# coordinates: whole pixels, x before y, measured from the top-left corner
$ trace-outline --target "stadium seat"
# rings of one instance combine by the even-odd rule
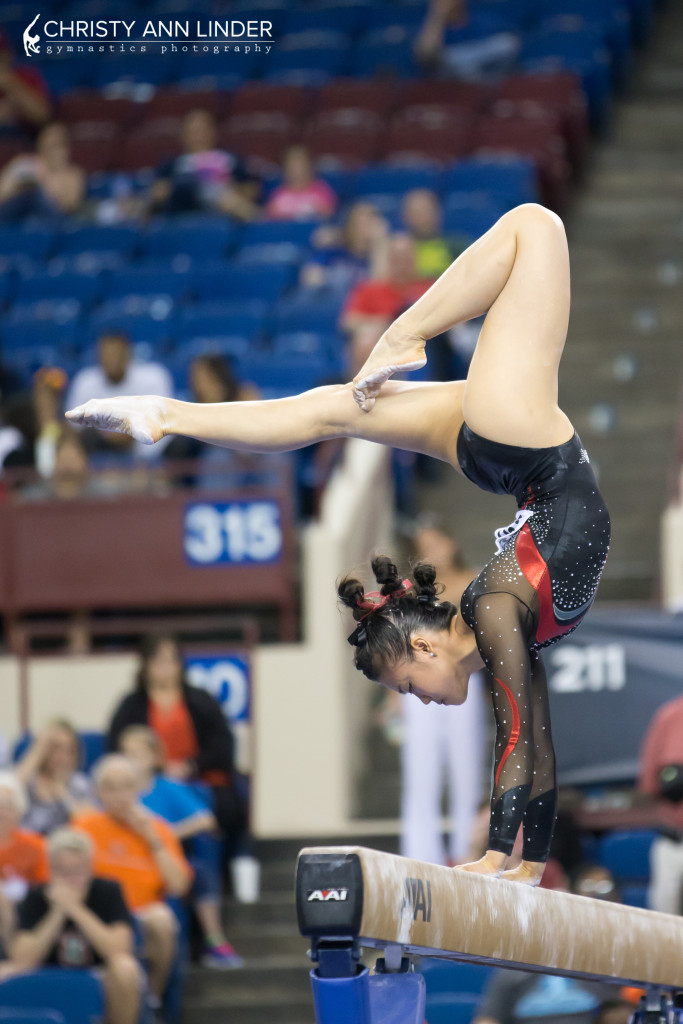
[[[150,138],[144,133],[144,129],[137,129],[136,131],[125,135],[120,146],[113,155],[111,165],[114,169],[125,171],[133,171],[145,168],[155,168],[164,161],[176,155],[180,146],[179,139],[168,136]]]
[[[264,303],[274,302],[293,281],[295,275],[293,268],[285,264],[262,268],[231,262],[220,265],[210,265],[193,275],[192,288],[193,294],[199,302],[247,302],[260,301]]]
[[[55,240],[57,254],[71,254],[79,252],[96,251],[108,251],[120,253],[130,257],[138,244],[139,235],[137,226],[80,226],[76,225],[69,229],[64,229]]]
[[[426,79],[419,79],[405,84],[401,102],[406,106],[439,103],[448,104],[453,110],[460,109],[477,113],[485,108],[494,89],[490,84],[468,83],[457,81]]]
[[[241,301],[230,302],[225,300],[221,302],[204,303],[200,305],[187,307],[180,310],[177,323],[177,333],[179,340],[187,341],[197,337],[244,336],[257,340],[265,329],[266,317],[266,305],[262,302],[247,302]]]
[[[555,111],[560,115],[562,132],[566,140],[568,153],[575,171],[579,171],[584,161],[589,142],[588,110],[580,79],[569,71],[554,74],[522,75],[511,76],[502,83],[497,92],[497,102],[505,101],[517,112],[523,114],[528,104],[537,105],[540,109]]]
[[[612,832],[601,839],[599,851],[599,863],[605,868],[610,871],[616,880],[643,881],[648,879],[650,874],[649,856],[652,844],[658,834],[652,830],[625,830]]]
[[[308,245],[310,238],[315,226],[309,222],[283,221],[256,221],[245,226],[242,238],[242,246],[252,246],[266,244],[289,243],[304,247]]]
[[[382,137],[374,128],[362,129],[356,127],[347,130],[337,129],[321,129],[306,137],[307,144],[314,158],[320,161],[321,165],[333,163],[337,166],[356,167],[381,158]]]
[[[413,154],[419,154],[430,159],[446,163],[465,155],[471,151],[474,139],[472,122],[468,119],[451,124],[431,126],[424,124],[412,124],[408,126],[400,121],[393,124],[383,139],[382,156],[386,159]]]
[[[29,276],[20,277],[16,283],[13,299],[17,302],[33,302],[42,300],[75,299],[84,306],[90,305],[94,300],[103,294],[103,284],[99,275],[93,276],[72,273],[52,274],[40,271]]]
[[[538,201],[538,187],[536,166],[531,158],[512,155],[498,159],[488,160],[473,158],[460,160],[443,171],[442,186],[447,193],[460,191],[482,192],[494,199],[498,197],[505,201],[514,199],[514,204]]]
[[[173,330],[172,306],[167,299],[160,299],[153,297],[148,301],[138,296],[134,301],[126,299],[107,302],[90,315],[83,332],[85,344],[93,344],[101,334],[107,331],[124,331],[135,344],[146,343],[156,346],[166,341],[172,336]]]
[[[82,332],[81,324],[75,320],[65,323],[56,323],[50,318],[36,318],[31,321],[21,320],[13,320],[6,314],[0,321],[0,343],[4,360],[12,361],[14,366],[21,362],[24,355],[30,360],[38,357],[43,358],[46,364],[56,363],[61,366],[61,357],[77,351],[80,344]]]
[[[10,1006],[2,1006],[0,1009],[0,1022],[6,1022],[6,1024],[68,1024],[63,1014],[57,1012],[52,1010],[45,1009],[33,1010]]]
[[[494,973],[494,968],[487,965],[455,962],[437,958],[420,958],[415,968],[423,973],[426,980],[428,999],[438,994],[459,993],[463,992],[472,995],[476,995],[483,992]]]
[[[305,256],[307,251],[304,247],[298,246],[290,242],[280,242],[241,247],[235,257],[235,262],[239,265],[261,267],[268,267],[284,265],[293,268],[301,263]]]
[[[626,885],[621,888],[621,899],[624,904],[628,906],[641,907],[639,908],[648,909],[648,886],[644,884],[639,885]]]
[[[532,121],[517,117],[502,118],[488,117],[477,125],[474,149],[475,155],[489,158],[495,153],[526,155],[532,157],[537,166],[542,202],[556,210],[561,210],[566,203],[569,183],[569,169],[564,138],[559,134],[552,134],[551,126],[542,119]]]
[[[29,259],[41,262],[45,260],[54,247],[55,236],[53,231],[44,227],[27,227],[15,225],[0,225],[0,253],[13,258],[14,254],[21,254],[24,259]]]
[[[443,229],[446,235],[462,236],[474,241],[488,231],[506,210],[498,207],[485,205],[477,208],[475,207],[462,209],[461,207],[453,208],[446,205],[444,210]]]
[[[230,92],[221,92],[217,90],[185,90],[176,85],[157,89],[155,93],[144,106],[145,116],[149,118],[170,117],[183,117],[190,112],[197,109],[205,110],[218,117],[225,117],[230,113],[231,97]]]
[[[119,270],[106,276],[104,280],[104,295],[106,300],[118,299],[133,295],[148,296],[165,295],[177,300],[188,293],[190,289],[190,278],[188,273],[174,273],[167,267],[162,268],[143,264],[127,269]]]
[[[334,358],[341,353],[343,348],[343,341],[338,333],[321,333],[309,331],[298,331],[280,334],[273,337],[272,342],[272,348],[279,355],[284,356],[290,354],[297,356],[308,354],[316,355],[322,353],[327,353]]]
[[[374,113],[382,118],[386,118],[399,105],[404,87],[402,81],[374,81],[369,89],[367,81],[354,79],[338,79],[321,86],[317,96],[317,112],[348,108],[359,109]]]
[[[470,1024],[476,1015],[477,1009],[481,1000],[479,995],[465,992],[440,994],[433,997],[427,996],[426,1017],[428,1024]]]
[[[319,72],[326,78],[342,74],[346,69],[348,57],[348,52],[345,46],[314,47],[310,49],[286,50],[275,49],[269,56],[268,65],[267,80],[272,80],[274,76],[281,76],[299,72],[306,72],[310,71]]]
[[[233,93],[231,112],[233,116],[262,112],[272,113],[277,112],[288,115],[295,119],[301,118],[309,107],[311,100],[309,90],[300,86],[275,86],[271,84],[260,82],[249,82]]]
[[[338,362],[325,353],[314,355],[308,353],[297,358],[290,354],[281,362],[271,354],[265,354],[258,358],[252,355],[236,360],[236,370],[241,381],[252,383],[272,396],[279,395],[283,397],[296,394],[311,389],[338,377]]]
[[[115,122],[121,127],[127,127],[142,116],[146,111],[146,107],[128,98],[106,98],[100,91],[92,90],[80,90],[67,93],[59,98],[58,105],[58,118],[68,124],[75,122],[103,120]]]
[[[375,41],[374,33],[370,38],[356,44],[353,49],[349,69],[351,74],[359,76],[395,76],[400,79],[409,77],[416,74],[418,69],[414,57],[412,39],[407,37],[407,32],[406,37],[397,42],[385,41]]]
[[[365,195],[375,193],[393,193],[401,196],[412,189],[421,188],[438,190],[440,173],[434,168],[424,167],[395,167],[378,164],[359,170],[354,177],[354,187],[358,195]]]
[[[104,992],[102,983],[93,973],[83,970],[70,970],[63,968],[45,968],[41,970],[23,973],[0,982],[0,1003],[3,1007],[18,1006],[26,1010],[52,1011],[62,1015],[67,1024],[93,1024],[104,1016]]]
[[[347,37],[354,34],[365,21],[366,15],[360,7],[350,6],[332,9],[306,8],[299,7],[283,12],[283,16],[278,18],[278,24],[282,24],[282,31],[288,34],[310,31],[332,31],[344,33]]]
[[[345,296],[326,288],[319,289],[300,289],[291,296],[280,301],[274,309],[272,317],[273,334],[285,334],[302,331],[306,332],[311,331],[323,334],[335,334],[338,329],[338,321]]]
[[[187,256],[194,262],[216,261],[227,256],[235,248],[242,229],[228,221],[205,215],[187,215],[189,216],[166,219],[162,217],[152,221],[147,231],[140,236],[140,246],[143,256],[147,258],[170,258],[178,256]]]

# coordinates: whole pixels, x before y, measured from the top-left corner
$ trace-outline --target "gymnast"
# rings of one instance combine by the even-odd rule
[[[334,437],[356,437],[425,454],[447,462],[484,490],[514,495],[519,509],[514,522],[496,532],[496,553],[461,595],[460,614],[451,602],[439,602],[434,567],[416,565],[413,582],[401,579],[389,558],[374,559],[373,567],[380,590],[366,594],[360,581],[347,579],[338,587],[341,600],[352,608],[357,625],[351,636],[357,668],[389,689],[441,704],[463,704],[470,677],[484,663],[489,670],[496,731],[489,839],[483,858],[458,868],[535,885],[541,881],[555,822],[556,784],[547,685],[540,649],[575,630],[593,602],[608,550],[611,523],[586,453],[567,416],[558,408],[558,369],[567,331],[570,300],[568,247],[561,219],[541,206],[527,203],[508,212],[448,268],[430,289],[388,327],[352,383],[320,387],[291,398],[223,404],[194,404],[153,396],[92,400],[66,413],[71,422],[127,433],[149,445],[172,433],[239,450],[269,453],[292,450]],[[388,379],[394,374],[423,366],[427,341],[460,323],[487,313],[466,381],[418,382]],[[523,832],[523,863],[513,870],[504,870],[521,824]]]

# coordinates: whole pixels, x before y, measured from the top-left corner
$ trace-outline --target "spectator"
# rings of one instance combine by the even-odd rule
[[[134,936],[131,915],[124,901],[120,886],[115,880],[93,876],[93,845],[88,836],[67,827],[54,831],[48,842],[51,878],[49,883],[31,889],[18,909],[19,930],[12,944],[11,964],[16,971],[30,971],[46,966],[80,969],[101,968],[106,998],[106,1021],[110,1024],[136,1024],[139,1018],[143,985],[141,968],[133,956]]]
[[[433,279],[439,276],[467,246],[467,240],[462,238],[462,245],[456,240],[445,239],[442,232],[442,211],[437,195],[431,190],[424,188],[417,188],[406,193],[402,205],[402,219],[404,227],[413,238],[416,256],[416,269],[418,276]]]
[[[147,725],[159,736],[164,753],[164,772],[179,781],[200,781],[211,787],[214,811],[222,833],[228,841],[234,843],[244,825],[244,811],[234,783],[233,756],[233,738],[220,705],[209,693],[188,683],[178,642],[173,636],[161,634],[148,637],[143,643],[135,690],[123,699],[114,713],[108,733],[108,749],[116,751],[122,731],[129,725]]]
[[[336,289],[347,291],[363,279],[383,277],[385,272],[388,231],[387,222],[371,203],[361,200],[349,207],[342,229],[332,225],[320,225],[310,239],[315,252],[301,270],[300,283],[305,287],[327,286]]]
[[[512,69],[521,44],[520,34],[511,30],[495,16],[487,18],[487,12],[469,11],[466,0],[430,0],[427,15],[416,40],[415,49],[417,59],[424,65],[442,75],[473,81],[484,80],[507,73]]]
[[[90,836],[94,845],[94,874],[119,881],[128,907],[135,913],[140,924],[145,941],[144,954],[149,962],[151,991],[155,1000],[161,1002],[177,950],[177,925],[175,916],[165,900],[169,897],[179,897],[186,894],[191,885],[192,871],[170,826],[144,808],[138,798],[138,781],[135,765],[125,757],[117,754],[104,757],[96,767],[94,775],[102,810],[85,813],[74,819],[74,827]]]
[[[199,211],[224,213],[242,221],[252,220],[258,213],[257,202],[261,184],[251,175],[237,156],[218,148],[215,121],[212,115],[204,110],[193,110],[184,117],[181,135],[182,154],[161,164],[149,196],[149,210],[153,213],[176,214]]]
[[[158,735],[146,726],[130,726],[122,732],[118,748],[137,765],[141,787],[140,800],[151,811],[157,814],[172,826],[177,839],[182,843],[194,872],[193,904],[201,927],[206,949],[203,964],[209,967],[230,967],[241,966],[243,962],[225,936],[220,917],[221,882],[219,865],[211,855],[214,851],[210,842],[202,841],[218,827],[215,817],[196,789],[185,783],[162,776],[163,752]]]
[[[25,896],[30,886],[45,882],[48,877],[48,864],[43,837],[19,827],[27,806],[23,786],[11,772],[1,771],[0,776],[0,949],[6,949],[13,932],[15,923],[14,908]]]
[[[80,751],[79,737],[72,725],[64,720],[54,720],[48,724],[30,745],[16,767],[15,774],[25,786],[28,800],[28,809],[22,821],[22,826],[44,835],[68,823],[72,816],[90,808],[94,801],[94,789],[88,776],[78,770]]]
[[[19,65],[15,63],[9,39],[4,31],[0,28],[0,134],[5,136],[31,134],[45,124],[50,114],[49,96],[45,81],[35,66]]]
[[[286,150],[283,160],[283,182],[275,189],[266,205],[266,215],[272,220],[292,220],[301,221],[327,219],[333,215],[337,206],[337,198],[331,187],[322,179],[314,176],[309,149],[301,144],[294,144]]]
[[[77,372],[71,384],[67,399],[67,407],[72,408],[94,398],[151,394],[167,397],[173,397],[173,384],[170,372],[159,363],[134,361],[131,341],[124,332],[108,331],[101,335],[98,341],[98,365],[85,367]],[[159,443],[154,447],[135,442],[128,435],[97,431],[89,431],[85,435],[98,451],[119,452],[131,451],[140,458],[157,458]]]
[[[681,914],[683,910],[683,695],[666,703],[658,709],[648,727],[641,747],[638,785],[641,791],[657,801],[661,824],[659,837],[653,843],[650,854],[651,877],[648,901],[649,908],[667,913]]]
[[[89,457],[81,436],[72,428],[67,427],[62,430],[57,441],[54,468],[51,477],[37,484],[28,486],[22,489],[22,499],[27,500],[42,500],[49,499],[70,500],[99,493],[99,481],[91,475]]]
[[[420,279],[416,271],[414,241],[405,233],[396,233],[389,239],[386,275],[381,279],[361,282],[352,291],[346,302],[341,319],[342,328],[349,334],[351,346],[351,371],[352,375],[361,366],[380,337],[393,320],[421,296],[431,284],[430,280]]]
[[[62,415],[62,396],[68,380],[64,371],[56,367],[46,366],[41,368],[33,375],[32,391],[24,391],[12,396],[5,408],[5,429],[12,432],[13,444],[8,446],[3,463],[5,469],[35,469],[44,477],[50,477],[54,471],[58,441],[64,429],[64,421]]]
[[[536,1024],[593,1024],[600,1019],[603,1011],[614,1007],[615,1001],[613,986],[607,983],[499,968],[494,974],[486,990],[474,1020],[473,1024],[524,1024],[531,1016]],[[627,1024],[633,1008],[623,1003],[621,1016],[609,1014],[610,1024]]]
[[[35,154],[21,154],[13,158],[0,173],[0,222],[17,223],[32,217],[59,219],[79,212],[84,200],[86,185],[86,176],[82,169],[71,162],[69,141],[65,125],[53,122],[42,129],[36,141]]]
[[[264,457],[212,445],[206,445],[193,438],[175,436],[170,439],[163,456],[168,460],[194,459],[200,464],[197,475],[190,477],[183,475],[182,482],[187,486],[225,488],[229,475],[232,482],[236,475],[253,473],[255,465],[263,465]],[[201,403],[220,403],[250,400],[258,397],[257,388],[239,382],[229,361],[218,354],[207,353],[195,358],[190,365],[189,378],[192,400]],[[270,455],[268,459],[289,457]]]

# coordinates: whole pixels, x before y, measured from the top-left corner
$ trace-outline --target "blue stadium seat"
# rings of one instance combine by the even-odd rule
[[[394,75],[398,78],[404,79],[415,75],[419,70],[414,57],[412,37],[398,42],[375,42],[374,37],[369,41],[362,41],[354,46],[351,57],[350,66],[350,73],[357,76],[370,76],[379,74]]]
[[[153,222],[148,230],[140,239],[140,245],[143,255],[148,258],[167,258],[179,255],[186,255],[194,261],[202,262],[224,258],[234,249],[240,236],[241,229],[229,222],[203,216],[189,216],[173,220],[159,219]]]
[[[478,238],[491,228],[504,211],[501,207],[489,206],[482,206],[478,208],[463,209],[459,206],[450,208],[447,200],[444,211],[443,228],[445,235],[460,235],[473,240]]]
[[[216,266],[212,265],[194,275],[192,287],[193,293],[199,301],[226,301],[230,302],[251,301],[273,302],[294,282],[295,268],[283,264],[264,267],[257,267],[231,262]]]
[[[98,274],[94,276],[71,273],[53,274],[43,271],[24,277],[20,277],[16,284],[14,295],[15,300],[19,302],[33,302],[45,299],[75,299],[85,306],[89,305],[102,294],[102,282]]]
[[[437,190],[439,185],[439,171],[432,167],[401,167],[381,165],[372,165],[358,171],[355,176],[353,183],[356,194],[364,196],[375,193],[388,193],[403,194],[413,189],[422,188]]]
[[[278,16],[278,24],[282,24],[282,32],[293,33],[308,31],[323,31],[327,30],[339,32],[350,35],[356,32],[366,17],[365,12],[358,7],[350,6],[348,7],[338,7],[334,9],[306,8],[299,7],[289,10]]]
[[[63,968],[45,968],[41,970],[20,974],[0,982],[0,1004],[5,1007],[14,1005],[28,1010],[53,1011],[62,1016],[70,1024],[95,1024],[104,1016],[104,992],[102,982],[92,973],[85,970],[71,970]]]
[[[270,267],[283,266],[294,268],[302,262],[307,253],[307,249],[289,242],[280,242],[278,243],[266,243],[242,247],[235,256],[235,263],[242,265]]]
[[[173,336],[174,323],[167,299],[158,299],[154,296],[148,304],[143,301],[132,305],[128,300],[107,302],[91,314],[84,327],[84,339],[86,344],[93,344],[102,333],[108,330],[120,330],[126,333],[134,343],[148,343],[156,346]]]
[[[198,337],[243,336],[255,339],[264,331],[266,319],[266,303],[225,302],[205,303],[192,307],[188,307],[180,311],[177,327],[178,340],[186,341]]]
[[[462,992],[450,994],[440,994],[433,997],[427,996],[426,1015],[429,1024],[470,1024],[475,1017],[480,1000],[480,996],[470,993]]]
[[[644,909],[648,909],[648,886],[644,884],[639,885],[626,885],[621,888],[621,899],[624,904],[630,906],[639,907]]]
[[[283,396],[294,395],[317,386],[337,377],[337,367],[326,355],[314,357],[309,354],[295,359],[291,356],[281,362],[269,354],[258,358],[251,356],[236,361],[236,367],[239,379],[253,383],[273,396],[278,395]]]
[[[289,243],[301,246],[308,246],[311,235],[317,225],[311,222],[269,221],[262,221],[249,224],[245,227],[241,241],[242,246],[251,246],[264,244]]]
[[[333,359],[336,355],[343,359],[344,341],[339,333],[322,333],[310,331],[297,331],[275,335],[272,340],[272,348],[280,357],[291,354],[297,356],[307,354],[316,355],[320,353],[328,353]]]
[[[71,254],[79,252],[112,251],[131,256],[138,243],[139,233],[137,226],[77,226],[69,230],[62,231],[56,240],[57,252]]]
[[[0,1022],[6,1022],[6,1024],[68,1024],[63,1014],[48,1009],[37,1010],[25,1009],[21,1007],[3,1006],[0,1009]]]
[[[643,881],[648,879],[650,874],[649,856],[651,846],[657,835],[656,831],[643,829],[616,831],[601,838],[599,853],[599,863],[605,868],[610,871],[616,880]]]
[[[28,258],[38,261],[44,260],[53,247],[55,235],[52,230],[45,228],[34,228],[11,225],[0,225],[0,254],[6,255],[21,254],[23,258]]]
[[[456,962],[443,959],[426,957],[419,960],[415,968],[425,975],[427,987],[428,999],[438,994],[467,993],[471,995],[482,994],[493,974],[495,969],[487,965]]]
[[[117,299],[132,295],[167,295],[176,300],[189,292],[191,279],[189,273],[175,273],[169,268],[160,269],[156,266],[140,265],[114,272],[105,278],[104,290],[106,299]]]
[[[511,156],[493,160],[487,160],[476,158],[466,159],[453,164],[443,172],[442,185],[445,192],[465,191],[486,193],[492,198],[500,197],[506,200],[514,200],[514,204],[538,201],[539,194],[536,168],[534,161],[528,158]]]
[[[62,352],[74,351],[78,349],[82,334],[82,325],[77,321],[58,324],[49,319],[36,319],[29,321],[13,320],[6,316],[0,320],[0,344],[4,356],[19,354],[23,351],[34,352],[40,348],[46,355],[48,349],[58,356]]]
[[[301,289],[278,304],[273,312],[272,321],[273,333],[278,334],[306,331],[328,334],[337,332],[339,317],[345,296],[324,288],[311,290]]]
[[[246,356],[255,348],[255,339],[247,335],[231,335],[222,333],[215,335],[196,335],[177,346],[176,353],[178,360],[188,366],[195,358],[206,355],[219,355],[231,360]]]
[[[295,51],[300,52],[305,50],[324,49],[347,50],[351,41],[349,35],[337,29],[330,28],[320,29],[307,28],[296,32],[287,32],[278,39],[278,49],[285,51]]]
[[[326,78],[340,76],[346,71],[349,51],[344,47],[330,47],[324,48],[316,47],[309,50],[300,50],[284,51],[276,48],[268,57],[266,80],[283,80],[296,77],[296,72],[318,72],[321,81]]]

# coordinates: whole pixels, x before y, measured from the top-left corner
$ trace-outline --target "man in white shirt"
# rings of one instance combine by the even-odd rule
[[[173,398],[173,381],[170,372],[157,362],[136,362],[133,358],[132,345],[125,334],[112,331],[103,334],[98,340],[98,365],[82,368],[73,378],[67,398],[67,408],[73,408],[91,399],[152,394]],[[158,457],[158,446],[150,447],[134,441],[126,435],[107,432],[97,432],[99,450],[120,451],[130,451],[137,457],[148,459]]]

